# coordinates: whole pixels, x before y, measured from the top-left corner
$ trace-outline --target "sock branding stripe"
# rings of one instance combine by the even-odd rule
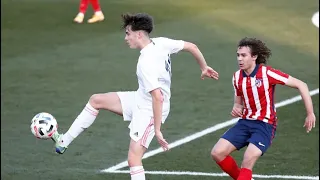
[[[91,111],[95,112],[99,112],[99,110],[94,108],[95,107],[91,106],[91,104],[87,103],[85,107],[90,109]]]
[[[99,115],[98,114],[98,112],[94,112],[94,111],[90,109],[86,106],[85,109],[86,111],[95,116]]]
[[[144,169],[139,169],[141,170],[138,170],[130,172],[131,175],[134,175],[139,174],[144,172]]]

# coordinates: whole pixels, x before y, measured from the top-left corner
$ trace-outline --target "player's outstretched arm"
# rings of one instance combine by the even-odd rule
[[[155,134],[157,138],[158,142],[164,150],[168,150],[168,144],[164,138],[161,132],[162,114],[163,100],[163,96],[161,91],[160,88],[159,88],[152,90],[150,93],[152,97],[152,101],[154,120],[154,124]]]
[[[300,93],[306,108],[307,115],[304,126],[302,126],[306,128],[307,132],[310,132],[313,127],[315,127],[315,122],[316,120],[313,109],[313,105],[312,101],[307,84],[302,81],[291,76],[290,75],[285,85],[290,87],[298,89]]]
[[[203,78],[206,77],[212,78],[218,80],[219,76],[218,72],[217,72],[207,65],[206,61],[202,53],[196,45],[190,42],[186,42],[185,40],[183,50],[184,50],[191,53],[196,60],[199,65],[202,72],[201,77],[201,79],[205,79]]]

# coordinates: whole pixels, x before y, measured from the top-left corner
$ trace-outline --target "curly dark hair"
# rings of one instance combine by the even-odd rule
[[[141,13],[133,14],[127,13],[121,15],[123,21],[123,25],[122,28],[124,29],[128,26],[130,25],[131,26],[131,30],[134,31],[142,30],[148,33],[151,33],[153,29],[153,17],[145,13]]]
[[[251,51],[251,55],[255,56],[256,55],[257,55],[256,64],[266,64],[268,59],[272,54],[270,49],[265,45],[265,43],[260,40],[255,38],[250,38],[246,37],[242,39],[241,39],[238,44],[238,47],[245,47],[245,46],[249,47]]]

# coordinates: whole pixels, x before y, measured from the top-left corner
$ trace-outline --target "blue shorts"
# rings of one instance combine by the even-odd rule
[[[266,123],[262,121],[258,120],[254,120],[240,119],[237,123],[223,134],[221,138],[228,140],[231,143],[239,150],[250,143],[254,144],[257,148],[258,147],[262,152],[263,155],[270,146],[275,135],[276,129],[276,125]]]

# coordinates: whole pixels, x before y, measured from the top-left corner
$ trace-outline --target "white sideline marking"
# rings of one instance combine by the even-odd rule
[[[236,118],[220,123],[208,128],[194,134],[193,134],[169,144],[169,148],[171,149],[173,148],[189,142],[196,139],[206,135],[208,134],[224,128],[231,125],[236,123],[238,119],[239,118]],[[278,108],[294,103],[303,99],[301,97],[300,95],[288,99],[275,104],[275,107]],[[101,170],[101,172],[108,172],[113,173],[117,170],[128,166],[127,160],[122,162],[114,166]],[[161,147],[154,150],[148,152],[144,154],[143,159],[153,156],[162,152],[164,151]],[[319,94],[319,88],[314,90],[310,91],[310,95],[312,96],[318,94]]]
[[[312,18],[312,22],[315,26],[319,28],[319,11],[315,13]]]
[[[227,177],[230,176],[225,173],[212,173],[198,172],[180,171],[145,171],[145,174],[162,175],[180,175],[199,176],[204,176],[223,177]],[[253,174],[253,178],[258,178],[269,179],[273,178],[274,179],[289,179],[308,180],[319,180],[319,176],[301,176],[283,175],[265,175]],[[112,172],[113,173],[125,174],[129,174],[131,172],[127,170],[117,170]]]

